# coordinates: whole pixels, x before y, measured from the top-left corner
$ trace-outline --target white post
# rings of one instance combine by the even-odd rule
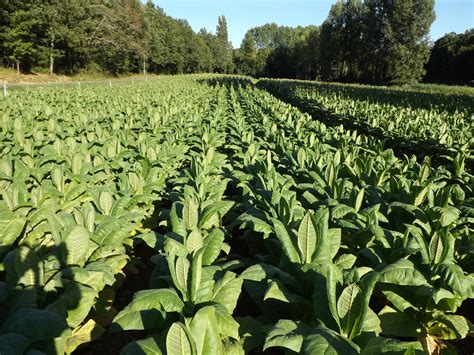
[[[112,83],[110,79],[109,82],[109,87],[112,87]]]
[[[134,83],[134,79],[132,79],[132,86]]]
[[[3,84],[3,96],[6,97],[7,97],[7,87],[5,81]]]
[[[80,88],[81,86],[81,82],[79,80],[78,84]]]

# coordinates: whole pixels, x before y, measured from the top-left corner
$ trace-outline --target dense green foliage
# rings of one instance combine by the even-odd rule
[[[264,80],[259,82],[259,86],[263,87],[279,98],[294,105],[331,125],[342,125],[379,137],[387,145],[402,153],[410,152],[420,156],[429,155],[434,158],[447,158],[455,165],[463,169],[466,161],[472,166],[474,159],[474,137],[472,129],[474,123],[472,113],[474,109],[474,95],[464,95],[445,93],[441,94],[425,93],[401,90],[331,84],[302,82],[285,80]]]
[[[84,87],[67,90],[19,91],[0,99],[0,286],[0,354],[43,353],[67,353],[107,332],[109,351],[120,344],[122,354],[241,354],[277,348],[303,354],[438,354],[441,349],[452,350],[472,332],[472,315],[462,309],[474,297],[473,176],[467,167],[408,156],[398,157],[369,131],[363,133],[337,125],[326,125],[239,77],[194,76],[166,78],[153,82],[111,87]],[[405,112],[392,130],[409,138],[425,135],[423,108],[410,109],[411,99],[398,105]],[[393,115],[389,105],[366,98],[366,112],[382,130]],[[331,91],[321,93],[327,110],[342,110],[337,101],[349,102],[348,93],[358,90],[353,85],[339,96],[332,96]],[[137,268],[141,278],[149,281],[123,304],[128,280]],[[432,106],[432,119],[441,124],[446,103],[440,95],[426,98]],[[445,126],[447,138],[472,127],[472,121],[455,119]],[[319,100],[316,92],[280,81],[299,94]],[[472,150],[472,139],[466,131],[461,137]],[[464,148],[454,141],[449,147],[461,154]],[[469,109],[459,100],[458,116]],[[354,101],[352,114],[365,109]],[[410,132],[402,132],[402,123],[410,124]]]
[[[274,24],[269,24],[249,30],[243,41],[237,57],[237,65],[244,74],[282,78],[315,79],[334,81],[343,81],[396,84],[403,84],[417,82],[424,77],[424,67],[429,55],[428,36],[430,27],[434,19],[434,0],[401,0],[397,1],[381,0],[338,0],[332,7],[326,20],[321,27],[294,28],[280,27]]]
[[[239,48],[234,50],[228,39],[227,22],[225,16],[219,16],[215,35],[204,28],[196,34],[186,21],[171,18],[151,1],[127,0],[102,1],[98,0],[1,0],[0,8],[0,64],[22,71],[49,69],[50,73],[74,74],[80,71],[103,71],[107,73],[145,72],[170,74],[203,72],[224,73],[237,73],[259,77],[286,78],[378,84],[410,84],[420,81],[428,70],[427,81],[450,83],[470,83],[473,79],[472,31],[461,35],[450,34],[435,43],[429,64],[424,68],[430,56],[429,29],[435,18],[433,0],[336,0],[323,25],[292,28],[271,23],[248,30]]]
[[[310,79],[315,78],[318,73],[318,54],[319,28],[315,26],[301,27],[294,28],[272,24],[268,24],[263,26],[250,29],[246,34],[240,49],[236,51],[235,59],[237,68],[240,73],[260,77],[290,77],[304,79]]]
[[[472,86],[474,82],[474,28],[462,34],[449,33],[435,42],[431,54],[430,59],[426,67],[427,73],[425,80],[429,82],[454,83],[470,84]]]
[[[155,73],[227,72],[233,69],[228,63],[231,56],[231,51],[226,32],[221,30],[225,24],[225,17],[219,18],[218,35],[203,33],[196,34],[186,21],[173,19],[148,0],[145,6],[138,0],[104,1],[92,0],[1,0],[0,7],[2,17],[0,21],[0,60],[4,66],[15,66],[18,71],[28,71],[35,68],[49,68],[51,73],[61,73],[74,74],[83,69],[91,71],[100,70],[110,73],[135,72],[149,71]]]

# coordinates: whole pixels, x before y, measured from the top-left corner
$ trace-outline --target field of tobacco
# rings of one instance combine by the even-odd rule
[[[414,91],[371,90],[349,86],[305,84],[298,82],[263,80],[255,84],[244,77],[178,76],[130,85],[18,91],[0,100],[0,354],[210,354],[469,354],[474,347],[474,265],[473,97]]]

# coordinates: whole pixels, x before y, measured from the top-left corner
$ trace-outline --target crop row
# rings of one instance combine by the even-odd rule
[[[109,303],[119,285],[118,278],[130,258],[134,238],[149,231],[144,222],[152,217],[155,203],[160,199],[169,178],[176,175],[179,168],[187,158],[188,142],[193,140],[193,127],[212,110],[212,96],[196,87],[188,88],[186,82],[162,82],[153,89],[146,86],[130,94],[130,88],[47,91],[21,96],[11,95],[3,104],[0,131],[0,248],[2,264],[1,299],[1,354],[18,354],[30,349],[51,353],[70,353],[79,345],[103,333],[103,326],[108,325],[115,312]]]
[[[456,106],[456,110],[446,108],[446,101],[451,102],[455,101],[451,96],[445,95],[440,97],[426,94],[419,97],[412,93],[395,92],[397,101],[390,100],[392,92],[381,90],[367,90],[340,85],[334,86],[329,85],[303,84],[297,82],[282,80],[260,80],[259,86],[268,90],[279,98],[293,104],[330,125],[342,124],[347,128],[370,134],[384,141],[387,146],[396,149],[399,154],[414,154],[422,156],[426,155],[437,158],[447,158],[452,161],[452,165],[463,165],[468,161],[472,164],[473,156],[474,138],[472,133],[473,119],[472,103],[474,99],[470,97],[466,97]]]
[[[433,166],[428,157],[421,163],[412,157],[397,158],[379,139],[337,125],[329,126],[237,78],[169,78],[158,83],[104,90],[47,91],[1,103],[7,108],[2,118],[0,156],[0,198],[1,266],[0,353],[16,353],[31,349],[45,353],[69,353],[80,345],[101,337],[105,332],[118,343],[124,334],[139,330],[138,339],[123,345],[122,354],[240,354],[278,348],[297,353],[379,354],[384,353],[430,353],[452,350],[473,331],[463,306],[474,297],[473,208],[472,175],[460,165],[455,169]],[[148,288],[136,292],[127,306],[116,309],[123,271],[139,261],[131,257],[138,244],[145,243],[152,257],[153,272],[141,275],[148,278]]]
[[[157,246],[156,267],[150,285],[157,296],[153,305],[136,296],[125,312],[132,319],[161,306],[166,299],[159,295],[165,285],[169,290],[178,290],[179,307],[164,313],[172,316],[171,321],[158,325],[137,324],[127,330],[148,330],[153,336],[132,343],[123,350],[124,354],[171,352],[181,349],[182,353],[240,353],[276,347],[309,354],[330,350],[342,353],[377,353],[389,351],[425,351],[433,353],[448,345],[447,341],[464,339],[470,331],[470,321],[455,312],[463,301],[473,296],[472,259],[470,252],[469,204],[473,194],[466,175],[457,178],[447,171],[438,171],[425,164],[399,160],[389,151],[383,152],[372,138],[329,128],[259,90],[232,86],[228,89],[228,102],[221,101],[222,118],[209,123],[225,131],[215,132],[214,144],[201,152],[201,164],[193,164],[173,191],[172,207],[162,225],[169,226],[157,239],[164,240],[164,247]],[[213,243],[220,246],[221,256],[204,265],[201,257]],[[211,204],[216,225],[207,226]],[[217,244],[214,230],[208,231],[209,226],[223,231]],[[157,277],[169,281],[164,285],[156,282]],[[213,281],[207,276],[208,268],[212,269]],[[335,138],[339,143],[336,148],[330,144]],[[358,165],[362,168],[351,171],[349,167]]]

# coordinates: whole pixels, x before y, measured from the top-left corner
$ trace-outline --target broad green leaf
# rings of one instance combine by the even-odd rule
[[[189,271],[191,267],[191,264],[187,258],[179,256],[176,260],[175,266],[176,278],[178,285],[184,292],[188,292],[188,290]]]
[[[308,355],[317,354],[332,354],[336,355],[340,354],[351,355],[355,355],[359,353],[359,349],[356,345],[337,333],[323,326],[318,326],[313,330],[313,334],[306,336],[303,343],[302,348],[300,353]]]
[[[268,327],[258,320],[253,317],[248,316],[246,317],[237,317],[236,319],[240,325],[239,332],[241,336],[243,343],[243,347],[247,355],[254,349],[256,348],[260,348],[264,341],[267,334],[266,328]]]
[[[200,286],[197,291],[195,303],[197,304],[206,303],[210,301],[212,297],[213,289],[216,283],[216,277],[217,267],[203,267],[202,269]]]
[[[9,246],[13,244],[21,235],[23,230],[26,223],[26,219],[22,217],[17,217],[12,213],[8,213],[0,212],[0,246]]]
[[[355,321],[355,317],[360,317],[359,310],[360,312],[360,300],[361,290],[357,284],[351,284],[344,289],[339,297],[337,305],[338,315],[341,321],[341,327],[346,336],[348,337],[351,335],[352,327]]]
[[[96,212],[92,208],[86,213],[85,224],[85,225],[88,231],[92,233],[94,232],[95,228],[95,224]]]
[[[125,234],[124,232],[123,223],[124,222],[115,217],[107,217],[103,222],[99,224],[95,230],[94,234],[89,237],[96,243],[101,246],[121,246],[123,243],[123,239],[128,236],[128,231],[125,230]]]
[[[92,288],[88,286],[76,283],[71,283],[67,285],[65,292],[63,296],[64,302],[67,306],[67,319],[68,325],[72,328],[77,328],[87,316],[94,305],[96,299],[98,295],[98,292]]]
[[[256,264],[249,267],[245,270],[244,270],[240,276],[243,280],[248,280],[260,282],[261,281],[268,277],[271,277],[276,274],[266,264],[260,263],[261,264]]]
[[[414,297],[413,292],[410,292],[411,290],[399,285],[381,285],[382,292],[387,299],[393,306],[396,309],[400,311],[404,311],[410,308],[416,309],[417,297]]]
[[[279,347],[288,349],[293,351],[299,353],[303,344],[304,336],[311,332],[311,328],[305,325],[301,322],[297,322],[290,320],[284,320],[279,320],[277,324],[269,331],[266,337],[264,347],[264,351],[272,347]]]
[[[18,284],[25,286],[34,286],[39,287],[43,285],[44,275],[43,265],[34,250],[29,248],[25,246],[20,246],[15,255],[14,265],[16,274],[18,278]]]
[[[219,332],[222,338],[226,337],[230,337],[239,340],[239,329],[240,325],[233,317],[224,306],[220,304],[214,305],[216,318],[218,326]]]
[[[308,212],[304,217],[300,223],[297,237],[298,245],[301,255],[302,262],[305,263],[311,262],[313,254],[316,248],[316,242],[317,240],[316,231],[312,222],[311,213]]]
[[[368,308],[366,314],[365,319],[362,324],[360,333],[369,333],[372,338],[374,334],[379,335],[382,331],[380,324],[380,320],[379,320],[378,316],[372,309]]]
[[[440,215],[439,220],[441,227],[445,227],[450,225],[456,221],[459,217],[461,212],[457,208],[450,206],[440,209]]]
[[[454,257],[454,249],[455,239],[449,232],[446,228],[444,228],[434,233],[429,244],[430,260],[432,264],[438,264],[453,261]]]
[[[88,252],[89,243],[90,239],[90,234],[86,228],[79,226],[75,226],[71,231],[66,237],[61,247],[62,260],[68,265],[73,265],[84,266],[85,262],[85,258]]]
[[[337,309],[337,292],[338,284],[342,283],[342,278],[343,278],[341,270],[332,264],[325,264],[318,266],[317,272],[320,273],[321,282],[317,278],[315,285],[322,292],[313,292],[313,307],[318,310],[318,315],[320,315],[324,309],[325,317],[322,319],[323,323],[327,325],[335,322],[335,326],[340,328],[340,321]],[[323,308],[327,305],[327,309]]]
[[[332,228],[328,230],[328,232],[327,237],[329,241],[328,249],[326,262],[330,262],[335,258],[339,251],[341,246],[341,229],[337,228]],[[321,260],[321,262],[325,262],[322,256],[322,254],[318,260]]]
[[[71,354],[80,344],[88,343],[100,337],[105,331],[102,327],[97,324],[94,320],[90,319],[83,325],[73,330],[72,335],[67,339],[66,348],[66,353]]]
[[[190,288],[189,291],[190,299],[193,303],[196,299],[197,293],[200,287],[202,271],[202,250],[199,250],[193,257],[191,265],[191,269],[190,280],[189,284]]]
[[[188,255],[188,251],[186,247],[186,246],[172,238],[167,235],[165,239],[164,246],[164,250],[166,254],[170,256],[168,259],[168,261],[173,261],[173,270],[174,268],[174,260],[171,256],[178,256],[185,257]]]
[[[444,288],[450,288],[454,291],[460,296],[464,298],[474,298],[474,277],[471,275],[466,275],[463,269],[459,265],[447,263],[436,266],[438,267],[435,269],[441,278],[441,282],[445,285]]]
[[[416,195],[413,205],[417,207],[421,205],[424,201],[425,200],[430,188],[430,185],[427,185]]]
[[[470,330],[469,321],[464,317],[459,315],[445,314],[439,316],[435,318],[435,321],[432,326],[428,328],[429,334],[433,335],[441,339],[448,340],[460,340],[466,338]]]
[[[380,282],[390,283],[398,285],[411,286],[419,286],[426,285],[428,282],[424,276],[417,270],[412,262],[406,259],[400,259],[394,263],[384,268],[381,272]]]
[[[157,246],[158,238],[158,234],[152,231],[150,232],[141,234],[136,236],[136,238],[138,238],[142,240],[151,248],[156,248]]]
[[[161,350],[155,337],[151,337],[135,341],[130,343],[121,350],[120,355],[159,355],[163,354],[162,350]],[[187,353],[191,355],[191,352]],[[167,353],[170,354],[172,353]]]
[[[340,204],[332,208],[331,213],[332,220],[333,219],[338,219],[342,218],[348,214],[351,213],[356,213],[357,211],[353,208],[344,204]]]
[[[357,259],[356,255],[350,254],[343,254],[337,258],[334,262],[334,264],[342,270],[351,269],[354,265]]]
[[[434,233],[434,234],[431,239],[429,244],[429,248],[430,260],[432,264],[436,264],[441,263],[444,252],[444,247],[441,233]]]
[[[410,233],[416,240],[418,245],[418,249],[420,252],[423,259],[423,262],[427,264],[430,262],[430,253],[428,249],[428,247],[424,239],[422,230],[419,228],[413,225],[408,224],[404,224],[407,229],[407,233]]]
[[[119,313],[115,318],[111,327],[111,331],[130,330],[155,329],[165,325],[164,319],[166,318],[166,313],[177,312],[181,312],[184,306],[176,291],[169,289],[159,289],[155,290],[150,290],[138,291],[134,296],[132,302]]]
[[[189,253],[191,253],[199,249],[203,246],[203,238],[199,230],[195,228],[188,236],[186,242],[186,246]]]
[[[173,203],[173,204],[170,211],[170,219],[172,230],[175,233],[182,236],[186,236],[186,228],[185,223],[180,220],[177,213],[177,209],[178,203]]]
[[[211,265],[218,257],[222,249],[225,237],[224,233],[219,229],[213,229],[209,235],[204,238],[203,245],[203,249],[204,251],[202,257],[202,261],[203,265]]]
[[[130,186],[132,187],[133,191],[138,192],[136,191],[141,191],[142,184],[140,178],[136,173],[132,172],[128,174],[128,178]]]
[[[290,302],[289,297],[286,295],[287,291],[283,289],[284,287],[282,284],[275,281],[270,281],[268,285],[264,295],[263,300],[272,299],[278,300],[283,302],[288,303]]]
[[[183,218],[186,228],[186,229],[191,230],[195,229],[197,227],[198,219],[198,207],[195,201],[191,198],[190,198],[185,201],[183,209]]]
[[[206,306],[198,311],[193,318],[190,325],[190,332],[196,346],[197,354],[208,355],[218,355],[223,354],[222,343],[219,334],[218,325],[215,314],[215,308],[211,306]]]
[[[379,313],[379,318],[381,322],[382,334],[390,336],[401,337],[411,337],[418,338],[422,333],[422,328],[420,324],[406,314],[398,311],[386,305]]]
[[[63,192],[64,190],[64,178],[63,173],[59,167],[55,165],[51,171],[51,180],[53,184],[58,190],[58,191]]]
[[[332,245],[334,241],[337,246],[340,242],[340,233],[339,236],[339,240],[332,241],[330,239],[333,234],[329,234],[328,224],[329,222],[329,210],[326,208],[320,208],[312,217],[314,226],[315,226],[317,237],[317,241],[316,250],[313,255],[312,262],[317,264],[321,263],[332,262],[333,249]]]
[[[356,212],[360,212],[359,211],[361,208],[363,201],[365,192],[365,188],[362,188],[358,193],[355,200],[355,204],[354,207]]]
[[[80,174],[83,162],[83,158],[82,154],[78,153],[77,153],[75,154],[74,155],[71,164],[71,169],[73,174],[76,175]]]
[[[2,333],[14,333],[22,335],[29,339],[31,342],[35,342],[53,339],[60,336],[63,331],[68,328],[68,327],[64,318],[56,313],[44,310],[25,308],[23,308],[16,311],[5,321],[1,327]]]
[[[199,226],[204,229],[209,229],[219,224],[221,218],[231,209],[234,204],[234,201],[220,201],[205,208],[202,214],[202,216],[199,222]]]
[[[283,250],[285,254],[292,263],[301,263],[300,258],[286,227],[278,220],[272,217],[272,221],[274,226],[275,233],[278,239],[282,245]]]
[[[236,306],[241,290],[243,279],[231,271],[227,271],[222,278],[219,279],[214,285],[213,292],[211,300],[215,302],[223,305],[227,309],[230,314],[232,314]]]
[[[260,218],[259,218],[248,213],[244,213],[240,218],[244,221],[244,224],[240,227],[242,228],[246,227],[256,232],[263,233],[264,235],[268,235],[272,233],[272,227],[265,221]]]
[[[100,195],[99,201],[100,205],[100,207],[105,215],[110,215],[111,209],[112,211],[112,206],[114,202],[114,199],[112,195],[109,191],[103,191]]]
[[[185,355],[189,355],[193,354],[192,350],[193,348],[192,344],[193,340],[189,338],[184,324],[177,322],[173,323],[168,332],[166,339],[166,350],[167,354]]]
[[[377,318],[375,314],[369,307],[370,300],[375,286],[379,279],[379,274],[374,272],[370,272],[364,276],[360,282],[360,287],[362,291],[360,297],[357,297],[357,306],[349,310],[350,313],[354,313],[355,317],[349,317],[353,319],[353,323],[349,323],[351,329],[348,335],[349,339],[353,339],[361,333],[365,326],[367,326],[368,319],[367,318],[369,314]],[[375,319],[376,324],[373,325],[379,330],[379,320]]]

